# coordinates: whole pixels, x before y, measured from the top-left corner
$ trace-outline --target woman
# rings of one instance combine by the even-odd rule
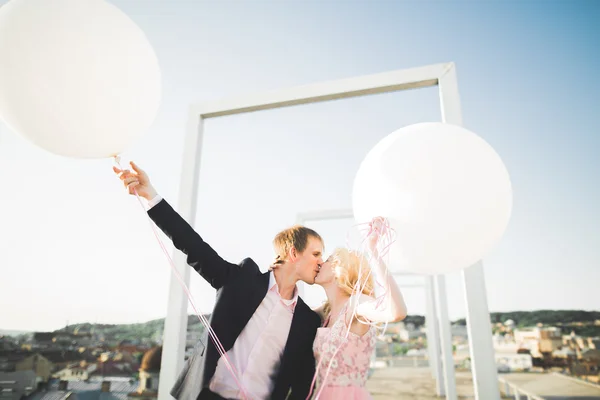
[[[371,225],[371,233],[368,239],[368,245],[372,258],[372,269],[367,260],[361,253],[338,247],[321,267],[314,283],[323,287],[327,296],[326,303],[314,311],[321,315],[324,324],[318,330],[313,346],[317,367],[312,394],[313,399],[327,400],[332,399],[357,400],[372,399],[365,386],[370,366],[371,355],[375,349],[377,330],[374,324],[397,322],[406,318],[406,306],[402,295],[396,283],[379,256],[377,248],[384,220],[378,217]],[[375,276],[382,287],[382,296],[375,299],[374,288]]]

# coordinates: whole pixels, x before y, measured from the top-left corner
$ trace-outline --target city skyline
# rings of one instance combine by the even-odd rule
[[[595,2],[449,3],[349,4],[173,2],[120,0],[113,2],[139,24],[156,50],[163,73],[164,96],[159,114],[147,136],[121,156],[124,162],[133,160],[146,169],[160,193],[177,209],[179,177],[188,104],[282,88],[444,62],[456,62],[465,126],[485,138],[502,157],[511,175],[514,193],[513,215],[504,239],[484,260],[489,311],[552,309],[600,310],[600,299],[591,295],[600,279],[599,192],[597,184],[599,172],[600,124],[594,113],[598,103],[600,57],[595,49],[600,8]],[[11,306],[0,315],[0,329],[53,331],[67,322],[140,322],[165,317],[170,269],[136,200],[126,195],[111,170],[112,160],[77,160],[58,157],[41,150],[0,124],[0,181],[5,189],[0,214],[0,265],[5,278],[0,281],[0,302]],[[251,256],[265,271],[272,257],[271,240],[276,232],[294,223],[297,213],[322,209],[351,208],[352,179],[363,157],[379,140],[400,127],[417,122],[441,120],[436,87],[228,117],[206,121],[196,230],[223,256],[234,263]],[[308,223],[325,237],[326,253],[343,244],[352,220]],[[465,316],[460,273],[448,275],[449,314],[452,320]],[[192,272],[191,289],[202,312],[210,312],[214,291]],[[409,314],[425,314],[424,290],[405,288]],[[311,288],[309,301],[315,305],[323,298]],[[419,278],[402,278],[400,282],[412,283]]]

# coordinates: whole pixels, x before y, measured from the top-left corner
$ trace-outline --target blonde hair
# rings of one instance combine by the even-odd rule
[[[323,241],[319,234],[315,231],[309,228],[299,225],[295,225],[278,233],[273,240],[273,245],[276,255],[274,264],[283,264],[286,260],[290,250],[294,248],[301,254],[306,248],[310,237],[317,239],[321,242]]]
[[[349,250],[345,248],[336,248],[331,256],[332,267],[337,278],[337,284],[340,289],[349,296],[357,292],[356,287],[358,284],[361,295],[374,296],[374,278],[367,258],[360,252]],[[326,301],[323,309],[326,316],[332,310],[329,301]]]

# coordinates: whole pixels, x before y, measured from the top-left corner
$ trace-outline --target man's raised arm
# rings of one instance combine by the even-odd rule
[[[179,214],[163,199],[157,193],[151,184],[147,174],[133,162],[130,163],[134,172],[113,167],[114,171],[120,178],[130,194],[137,192],[139,196],[146,199],[150,208],[147,213],[154,222],[171,240],[176,248],[184,253],[187,257],[187,263],[193,268],[216,289],[220,288],[240,271],[240,266],[228,262],[221,258]]]

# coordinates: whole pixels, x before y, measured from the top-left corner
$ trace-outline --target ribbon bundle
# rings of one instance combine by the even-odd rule
[[[390,247],[395,241],[395,231],[391,228],[388,220],[380,217],[376,217],[370,222],[357,225],[361,234],[362,239],[361,244],[361,251],[365,253],[366,242],[370,240],[377,240],[377,245],[371,254],[379,263],[388,254]],[[360,304],[360,301],[355,301],[353,307],[349,323],[346,323],[346,329],[341,344],[335,348],[332,355],[323,378],[319,390],[313,399],[318,400],[322,392],[326,385],[327,378],[330,372],[334,359],[348,338],[353,320],[356,319],[360,322],[372,326],[377,326],[378,323],[367,320],[358,316],[357,310]],[[359,264],[358,278],[355,284],[350,298],[358,299],[363,292],[367,285],[372,271],[371,267],[363,280],[363,262]],[[371,301],[375,303],[375,309],[379,309],[388,293],[388,290],[377,278],[387,281],[387,276],[388,272],[386,268],[386,276],[382,277],[375,277],[375,281],[378,287],[384,290]],[[322,355],[318,362],[308,395],[306,400],[309,400],[313,392],[316,382],[324,358]],[[350,247],[348,238],[350,233],[349,231],[346,239],[347,247]],[[347,318],[346,311],[338,318]]]

